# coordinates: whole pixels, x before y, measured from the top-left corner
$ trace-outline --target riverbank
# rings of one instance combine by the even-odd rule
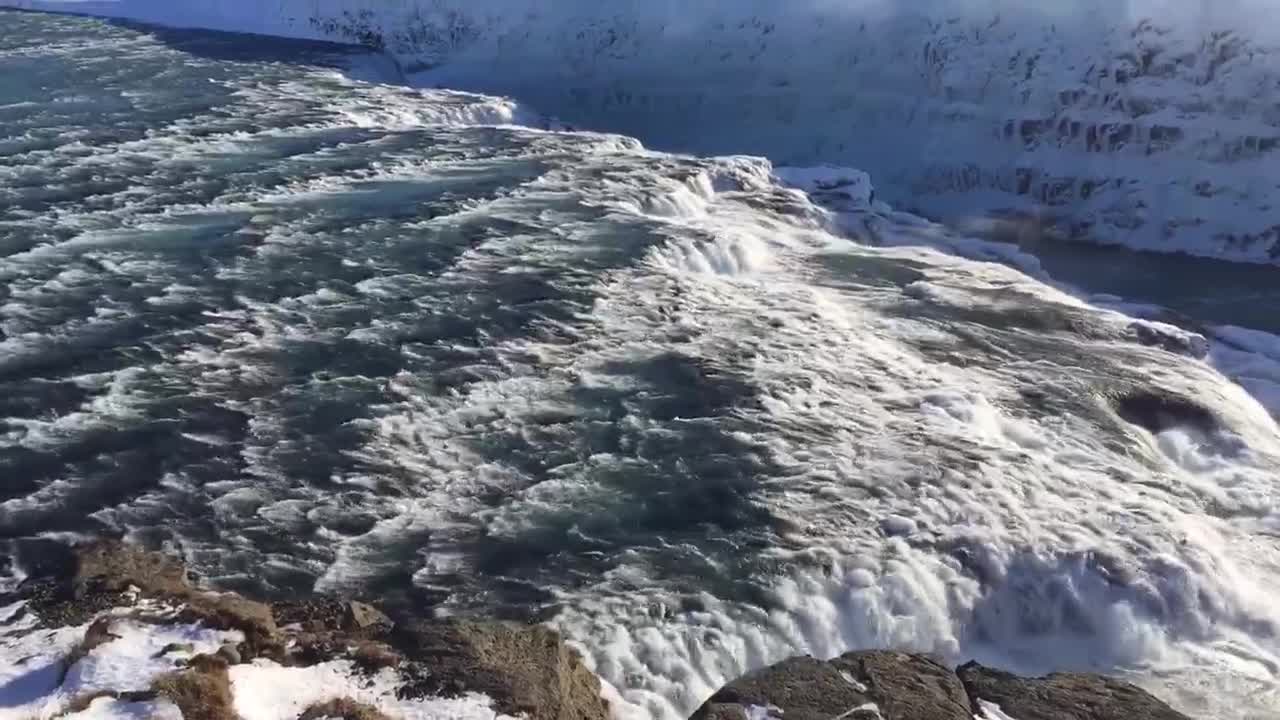
[[[155,718],[197,720],[390,720],[426,718],[561,720],[606,720],[611,717],[598,680],[556,632],[539,625],[387,615],[373,604],[323,595],[265,604],[236,594],[206,591],[176,559],[110,540],[73,547],[50,545],[31,574],[15,591],[0,595],[0,716],[11,718]],[[927,656],[887,651],[852,652],[827,662],[799,656],[753,673],[722,688],[693,715],[694,720],[728,720],[848,718],[856,720],[1034,720],[1071,717],[1080,720],[1187,720],[1184,716],[1132,685],[1096,675],[1064,674],[1037,679],[1021,678],[969,662],[956,671]]]

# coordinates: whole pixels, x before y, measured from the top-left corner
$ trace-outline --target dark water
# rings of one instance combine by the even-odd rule
[[[1274,266],[1240,264],[1183,255],[1147,253],[1112,247],[1096,247],[1069,243],[1064,245],[1041,244],[1034,248],[1046,271],[1053,277],[1095,293],[1106,293],[1138,302],[1164,306],[1202,323],[1214,325],[1237,325],[1280,335],[1280,269]]]
[[[1210,366],[1146,342],[1121,323],[1010,270],[912,247],[876,248],[834,234],[809,200],[774,185],[761,162],[648,153],[628,138],[500,125],[537,119],[497,98],[377,84],[384,60],[339,46],[134,27],[82,19],[0,12],[0,534],[9,555],[32,556],[48,539],[104,532],[181,553],[213,584],[264,594],[336,592],[376,597],[402,610],[541,618],[565,630],[624,699],[624,716],[679,718],[728,677],[799,651],[826,656],[855,646],[933,649],[954,661],[979,654],[1020,668],[1085,667],[1124,672],[1192,708],[1249,707],[1275,698],[1275,677],[1235,672],[1224,658],[1280,668],[1280,615],[1254,598],[1280,575],[1274,530],[1280,448],[1274,421]],[[1097,290],[1124,284],[1214,322],[1265,323],[1266,277],[1205,264],[1184,272],[1206,280],[1182,299],[1156,283],[1172,262],[1096,275]],[[1148,422],[1123,410],[1146,392],[1193,396],[1214,422]],[[1051,272],[1102,266],[1084,253],[1045,258]]]

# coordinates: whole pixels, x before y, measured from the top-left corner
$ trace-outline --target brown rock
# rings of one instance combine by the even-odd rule
[[[859,712],[873,717],[872,703],[884,720],[972,720],[973,713],[960,681],[948,668],[929,657],[886,651],[853,652],[827,662],[807,657],[792,658],[738,679],[716,693],[692,717],[696,720],[745,720],[748,706],[770,708],[770,715],[783,720],[828,720],[835,717],[857,718]]]
[[[169,601],[182,607],[177,619],[184,622],[199,622],[211,628],[241,630],[246,636],[244,647],[250,658],[258,656],[279,657],[282,652],[278,631],[270,607],[235,595],[199,591],[190,584],[185,567],[180,560],[113,540],[102,540],[69,549],[67,561],[49,565],[49,575],[35,580],[19,594],[46,627],[83,624],[108,609],[129,605],[137,598],[128,592],[136,586],[140,597]],[[146,618],[145,613],[137,612],[131,616],[139,620],[161,622],[159,618]]]
[[[77,587],[77,595],[88,589],[112,592],[124,592],[131,586],[136,586],[147,596],[185,595],[191,590],[182,561],[163,554],[151,552],[115,540],[104,540],[76,548],[75,552],[76,566],[73,582]]]
[[[340,720],[390,720],[387,716],[374,707],[348,698],[341,698],[311,705],[299,716],[298,720],[322,720],[328,718]]]
[[[223,659],[230,665],[240,664],[242,660],[241,654],[235,645],[231,644],[225,644],[216,652],[216,656]]]
[[[397,666],[403,661],[403,657],[389,646],[383,643],[363,640],[356,642],[350,651],[350,656],[359,668],[368,672],[376,672],[384,668]]]
[[[174,643],[167,644],[152,656],[158,658],[162,657],[171,653],[190,653],[194,652],[195,646],[191,643]]]
[[[37,616],[44,627],[55,627],[87,623],[104,610],[132,604],[133,598],[128,592],[134,585],[147,597],[169,597],[190,592],[182,563],[163,555],[152,553],[112,540],[104,540],[72,548],[55,545],[43,548],[40,557],[34,559],[31,578],[11,597],[0,593],[0,601],[9,602],[19,598],[27,601],[26,608]]]
[[[344,619],[344,624],[347,629],[360,630],[367,630],[373,628],[389,628],[393,626],[392,620],[375,607],[361,602],[352,601],[347,603]]]
[[[120,637],[111,632],[112,618],[108,616],[99,618],[90,624],[78,644],[61,660],[62,666],[62,676],[64,680],[66,675],[76,663],[91,653],[96,648]]]
[[[186,603],[177,616],[181,622],[198,622],[209,628],[241,631],[246,638],[239,648],[245,660],[251,660],[257,656],[280,660],[284,654],[283,643],[270,608],[266,605],[231,594],[193,592],[179,599]]]
[[[1038,678],[1021,677],[971,662],[959,668],[957,672],[975,706],[979,699],[997,704],[1004,713],[1019,720],[1191,720],[1188,716],[1178,712],[1140,688],[1116,679],[1094,674],[1058,673]]]
[[[152,690],[177,705],[185,720],[237,720],[225,660],[204,655],[192,659],[187,669],[161,676],[152,683]]]
[[[878,706],[885,720],[901,719],[906,720],[969,720],[974,712],[962,685],[950,667],[928,656],[888,651],[866,651],[846,654],[835,661],[868,687],[868,693]]]
[[[493,699],[495,710],[510,715],[526,714],[529,720],[609,720],[608,706],[601,697],[599,679],[587,669],[576,652],[567,646],[556,632],[546,627],[511,623],[454,621],[421,623],[401,630],[397,637],[399,648],[408,660],[399,670],[411,680],[404,690],[409,697],[436,695],[452,696],[470,692],[484,693]]]

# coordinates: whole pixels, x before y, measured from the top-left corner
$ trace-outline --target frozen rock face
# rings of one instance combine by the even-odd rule
[[[396,56],[413,79],[512,95],[571,121],[631,134],[664,148],[710,153],[758,153],[787,164],[838,163],[868,170],[888,202],[938,216],[957,217],[1002,209],[1038,213],[1068,238],[1264,263],[1280,263],[1280,221],[1272,205],[1280,195],[1277,41],[1267,19],[1269,0],[1079,0],[1042,6],[1003,0],[910,3],[885,0],[811,0],[782,4],[752,0],[643,3],[530,0],[280,0],[274,3],[118,1],[0,0],[1,5],[101,13],[176,24],[334,39],[382,48]]]
[[[1273,206],[1280,194],[1277,40],[1267,0],[1077,0],[1045,5],[999,0],[909,3],[886,0],[809,0],[783,4],[756,0],[635,3],[533,0],[282,0],[260,3],[195,0],[178,4],[146,0],[0,0],[0,5],[108,14],[175,24],[341,40],[382,48],[396,56],[413,79],[517,96],[568,120],[638,136],[655,146],[706,153],[758,153],[785,164],[835,163],[867,169],[885,201],[947,218],[1000,210],[1037,213],[1068,238],[1264,263],[1280,263],[1280,220]]]

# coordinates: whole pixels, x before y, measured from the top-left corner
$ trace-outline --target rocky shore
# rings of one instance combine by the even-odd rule
[[[111,541],[53,550],[15,591],[0,595],[0,718],[247,720],[356,720],[525,717],[531,720],[606,720],[611,716],[597,679],[555,632],[543,626],[477,621],[391,618],[371,604],[326,597],[266,604],[235,595],[202,590],[178,560]],[[879,650],[853,652],[828,661],[799,656],[747,675],[722,688],[693,714],[693,720],[1086,720],[1188,720],[1185,716],[1133,685],[1097,675],[1063,673],[1040,678],[1021,677],[970,663],[954,669],[926,656]]]

